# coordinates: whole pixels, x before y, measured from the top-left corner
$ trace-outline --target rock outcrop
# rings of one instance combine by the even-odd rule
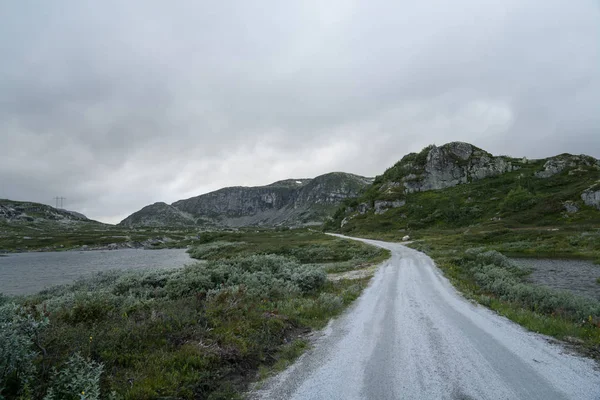
[[[545,163],[542,170],[535,173],[535,176],[539,178],[549,178],[564,171],[565,169],[583,166],[587,167],[594,166],[600,166],[599,162],[592,157],[583,155],[578,155],[563,154],[549,158]]]
[[[582,193],[581,197],[585,204],[589,206],[595,207],[600,210],[600,183],[592,186]]]
[[[197,219],[186,213],[174,207],[163,202],[158,202],[145,207],[129,216],[120,223],[121,226],[129,227],[129,228],[142,226],[151,227],[176,227],[193,226],[197,224]]]
[[[13,224],[18,223],[46,223],[48,222],[65,224],[83,222],[97,222],[88,219],[85,215],[75,212],[63,209],[59,209],[43,204],[31,202],[16,201],[3,199],[0,199],[0,221]]]
[[[452,142],[440,147],[432,146],[427,149],[426,158],[420,160],[417,154],[413,161],[409,156],[403,167],[408,173],[403,176],[400,181],[407,193],[443,189],[476,180],[499,175],[516,169],[511,162],[503,157],[496,157],[470,144],[461,142]]]
[[[382,214],[384,213],[390,209],[394,208],[398,208],[403,206],[407,203],[403,200],[390,201],[378,200],[374,202],[375,215],[376,214]]]
[[[335,210],[344,199],[357,197],[372,183],[372,179],[340,172],[323,175],[312,179],[290,179],[259,187],[231,187],[176,202],[171,205],[159,203],[146,207],[122,221],[120,225],[131,227],[144,226],[187,226],[211,224],[218,226],[238,227],[243,226],[295,226],[319,224]]]

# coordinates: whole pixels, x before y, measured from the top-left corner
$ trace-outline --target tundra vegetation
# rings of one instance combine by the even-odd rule
[[[9,399],[223,399],[238,398],[249,382],[286,366],[308,346],[306,334],[325,325],[330,318],[338,314],[357,297],[368,282],[368,278],[329,281],[326,272],[363,268],[388,257],[387,251],[305,230],[297,231],[269,231],[245,233],[208,233],[200,236],[202,243],[189,251],[192,256],[208,260],[174,270],[112,271],[67,285],[49,289],[32,296],[0,299],[0,398]]]
[[[427,175],[436,165],[423,166],[428,162],[430,147],[417,154],[411,154],[379,176],[362,197],[347,201],[325,225],[324,229],[350,235],[383,240],[400,241],[406,234],[411,237],[413,247],[430,255],[450,280],[466,295],[532,330],[580,344],[580,349],[600,359],[600,307],[597,301],[527,283],[527,272],[505,257],[571,258],[588,259],[600,264],[600,210],[582,201],[582,194],[598,181],[600,163],[590,157],[562,155],[552,160],[530,160],[500,157],[512,166],[510,171],[437,190],[411,191],[405,188]],[[397,206],[378,212],[376,206],[377,201],[396,202]],[[447,160],[452,165],[468,165],[470,160],[462,160]],[[553,168],[563,162],[564,168]]]
[[[193,244],[201,230],[188,228],[141,228],[133,229],[96,223],[58,225],[54,223],[22,224],[9,223],[0,219],[0,253],[36,251],[53,251],[76,250],[87,247],[91,248],[106,247],[113,244],[120,248],[135,247],[142,247],[154,249],[169,248],[185,248]]]
[[[531,330],[551,336],[575,344],[584,354],[600,359],[600,302],[591,298],[578,296],[568,292],[531,284],[525,279],[529,272],[505,256],[501,251],[514,252],[513,242],[502,242],[498,239],[489,238],[484,242],[481,237],[456,235],[447,237],[432,236],[410,243],[411,247],[423,251],[432,257],[448,278],[468,297],[473,299]],[[539,239],[532,235],[531,245],[537,242],[542,249],[551,243],[562,243],[554,237]],[[583,236],[597,243],[600,238],[600,232]],[[585,250],[579,250],[576,255],[583,258],[586,254]],[[596,255],[595,249],[586,255]],[[562,254],[567,254],[568,248],[564,248]],[[531,252],[526,252],[530,256],[536,255]],[[541,246],[544,241],[550,242]]]

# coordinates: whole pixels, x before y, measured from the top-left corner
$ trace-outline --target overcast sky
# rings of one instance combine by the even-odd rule
[[[458,140],[470,142],[495,154],[540,158],[566,152],[600,157],[600,8],[598,0],[562,0],[284,1],[149,1],[149,0],[0,1],[0,197],[53,204],[53,196],[66,196],[66,207],[111,224],[155,201],[171,202],[231,185],[262,185],[281,179],[313,177],[334,170],[369,176],[378,175],[404,155],[428,145]]]

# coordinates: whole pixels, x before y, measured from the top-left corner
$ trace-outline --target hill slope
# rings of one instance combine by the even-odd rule
[[[325,229],[349,233],[393,231],[407,231],[426,228],[453,228],[480,225],[499,227],[548,226],[569,224],[594,225],[600,224],[600,162],[593,157],[564,154],[541,160],[531,160],[492,155],[470,144],[459,142],[453,142],[439,147],[429,146],[419,153],[408,154],[383,174],[375,178],[374,184],[358,199],[347,201],[326,224]]]
[[[0,199],[0,222],[12,224],[30,223],[51,223],[64,224],[82,222],[96,222],[89,219],[82,214],[72,211],[62,209],[58,209],[47,205],[33,202],[16,201],[4,199]]]
[[[181,227],[186,226],[192,226],[196,224],[196,219],[190,215],[181,211],[174,207],[163,202],[159,202],[149,205],[134,213],[119,223],[120,226],[129,227],[147,226],[148,227],[177,226]]]
[[[170,204],[160,203],[148,206],[126,218],[118,225],[131,227],[150,226],[190,226],[211,224],[230,227],[253,226],[290,226],[319,224],[334,211],[345,199],[357,197],[372,183],[371,179],[351,174],[337,172],[319,176],[313,179],[290,179],[259,187],[230,187]]]

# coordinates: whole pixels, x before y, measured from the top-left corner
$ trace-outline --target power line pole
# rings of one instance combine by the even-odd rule
[[[63,209],[63,201],[67,199],[64,197],[55,197],[56,204],[56,208],[59,209]]]

